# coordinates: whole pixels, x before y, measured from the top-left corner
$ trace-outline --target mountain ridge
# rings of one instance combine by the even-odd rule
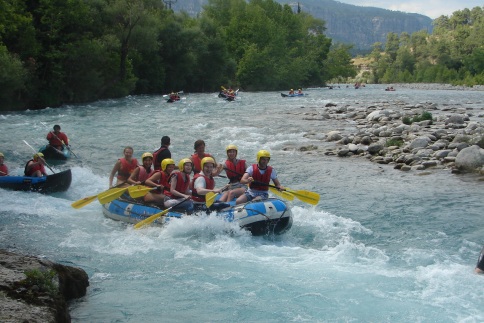
[[[375,42],[385,43],[387,34],[391,32],[399,34],[403,32],[411,33],[425,29],[428,33],[432,33],[432,24],[433,20],[427,16],[415,13],[408,13],[380,8],[374,7],[365,7],[342,3],[334,0],[302,0],[298,1],[284,0],[275,0],[281,4],[288,4],[293,7],[296,13],[298,2],[302,11],[307,13],[326,22],[326,36],[333,39],[333,43],[354,44],[353,53],[360,53],[369,52]],[[206,0],[184,0],[171,3],[173,11],[184,11],[194,17],[202,11],[202,6],[209,2]]]

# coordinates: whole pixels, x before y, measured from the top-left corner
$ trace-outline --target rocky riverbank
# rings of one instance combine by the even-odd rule
[[[89,285],[88,277],[85,271],[81,269],[58,264],[42,259],[30,256],[24,256],[0,250],[0,322],[71,322],[67,301],[84,296]]]
[[[411,104],[399,101],[393,102],[381,102],[369,105],[359,104],[341,106],[337,104],[329,103],[322,107],[304,107],[291,113],[291,118],[298,117],[308,121],[320,122],[321,127],[309,130],[304,136],[321,141],[321,145],[302,146],[296,148],[309,153],[322,153],[330,156],[347,157],[362,157],[376,163],[394,165],[394,168],[403,171],[418,171],[443,168],[449,169],[451,173],[470,172],[477,174],[483,180],[484,172],[484,106],[482,102],[439,106],[430,102]],[[324,131],[332,126],[334,130]]]

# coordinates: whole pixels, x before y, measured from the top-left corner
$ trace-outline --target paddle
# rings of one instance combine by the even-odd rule
[[[216,198],[218,194],[217,194],[213,192],[209,192],[205,195],[206,205],[208,208],[212,206],[215,201]]]
[[[98,199],[101,204],[105,204],[110,202],[116,199],[125,193],[128,189],[128,187],[125,187],[121,188],[115,188],[102,193],[98,194]]]
[[[134,225],[134,229],[138,229],[155,221],[155,220],[169,212],[170,210],[186,201],[187,200],[191,198],[189,197],[187,197],[180,202],[172,206],[161,212],[155,214],[141,221]]]
[[[313,205],[317,205],[321,196],[318,193],[310,191],[304,190],[293,190],[286,187],[285,186],[285,191],[286,191],[291,194],[292,194],[300,200],[306,203]],[[260,185],[268,186],[273,188],[278,189],[277,186],[260,182],[256,181],[253,181],[253,183]]]
[[[151,191],[154,190],[159,189],[156,187],[150,187],[142,185],[133,185],[135,186],[130,186],[128,189],[129,195],[133,198],[139,198],[144,196]]]
[[[180,94],[184,94],[184,91],[178,91],[180,92],[176,92],[174,93]],[[165,97],[164,98],[169,96],[169,94],[166,94],[161,97]]]
[[[50,133],[51,133],[62,143],[63,147],[70,151],[76,158],[79,158],[72,150],[69,145],[66,145],[65,142],[57,137],[54,132],[50,131]]]
[[[89,204],[95,200],[97,199],[100,194],[106,193],[110,191],[118,189],[117,186],[123,185],[124,183],[124,182],[112,188],[100,193],[96,195],[86,197],[82,199],[76,201],[71,204],[72,207],[76,209],[82,208],[83,207]]]
[[[295,197],[293,194],[286,191],[281,191],[276,188],[270,187],[269,188],[269,189],[273,194],[281,197],[290,201],[293,201]]]
[[[44,162],[44,163],[52,172],[52,173],[56,174],[55,173],[54,171],[46,161],[44,158],[38,157],[41,158]],[[24,140],[22,141],[28,146],[36,153],[38,152],[29,144],[29,143]]]

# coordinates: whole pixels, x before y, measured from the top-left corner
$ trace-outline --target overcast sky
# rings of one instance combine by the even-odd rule
[[[478,6],[483,8],[484,4],[484,0],[336,0],[340,2],[360,6],[367,6],[376,7],[398,11],[401,11],[411,13],[417,13],[422,14],[434,19],[442,15],[450,16],[455,11],[467,8],[471,9]]]

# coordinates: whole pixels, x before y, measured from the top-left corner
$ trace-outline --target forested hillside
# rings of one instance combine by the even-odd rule
[[[434,21],[434,30],[431,35],[425,31],[421,31],[410,34],[406,33],[397,34],[393,32],[389,34],[385,43],[375,43],[373,51],[369,57],[372,62],[370,67],[373,72],[368,72],[362,81],[373,83],[416,82],[448,83],[469,85],[484,84],[484,11],[482,6],[454,12],[450,17],[442,16]]]
[[[221,85],[241,87],[246,90],[272,90],[323,84],[334,77],[356,75],[346,46],[331,47],[331,39],[325,36],[325,23],[305,13],[295,14],[290,6],[284,6],[271,0],[259,0],[248,3],[243,0],[211,0],[203,13],[195,18],[165,8],[161,0],[5,0],[0,3],[0,109],[4,111],[13,109],[36,108],[125,96],[131,94],[158,94],[173,91],[218,91]]]
[[[353,52],[370,52],[373,44],[376,42],[385,42],[387,34],[391,32],[399,34],[403,32],[411,33],[423,30],[432,33],[432,19],[423,15],[412,13],[406,13],[388,10],[380,8],[356,6],[343,3],[333,0],[276,0],[282,4],[289,4],[295,13],[299,2],[301,11],[310,14],[316,18],[324,20],[326,25],[326,36],[332,38],[334,42],[339,42],[353,45]],[[173,3],[172,8],[176,11],[184,10],[191,15],[195,16],[201,12],[204,4],[209,0],[180,0]]]

